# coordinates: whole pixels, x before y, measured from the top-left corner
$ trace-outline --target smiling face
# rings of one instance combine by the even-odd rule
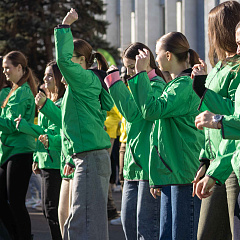
[[[53,70],[51,66],[48,66],[45,70],[44,79],[43,79],[45,84],[45,88],[47,88],[50,92],[54,92],[55,90],[55,80]]]
[[[131,76],[132,77],[135,73],[135,62],[137,61],[127,58],[123,58],[123,63],[127,70],[127,75]]]
[[[10,82],[16,83],[20,80],[23,75],[22,65],[21,67],[20,63],[16,68],[12,63],[10,59],[5,58],[4,57],[2,66],[3,68],[3,73],[5,74],[7,82],[8,81],[12,81]]]

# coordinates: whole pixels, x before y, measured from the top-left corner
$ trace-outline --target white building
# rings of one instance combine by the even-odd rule
[[[120,49],[120,51],[124,50],[130,43],[138,41],[144,43],[154,52],[156,40],[160,38],[162,35],[171,31],[180,31],[187,37],[191,48],[198,52],[201,58],[208,62],[208,39],[207,32],[208,24],[207,20],[209,11],[223,1],[219,0],[102,0],[106,5],[106,14],[104,17],[110,24],[107,30],[106,39],[111,45]]]

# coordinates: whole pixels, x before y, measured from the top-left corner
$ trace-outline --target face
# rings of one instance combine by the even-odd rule
[[[45,88],[47,88],[50,92],[54,92],[55,90],[55,80],[53,70],[51,66],[48,66],[45,70],[44,79],[43,79],[45,84]]]
[[[14,65],[13,66],[11,61],[5,58],[4,57],[2,66],[3,68],[3,73],[5,74],[7,82],[8,81],[10,81],[14,83],[17,83],[23,75],[22,65],[21,67],[20,63],[16,68]]]
[[[162,50],[162,45],[161,41],[158,41],[156,45],[156,53],[157,57],[156,58],[156,62],[158,63],[159,67],[161,70],[162,71],[166,71],[170,70],[168,68],[168,61],[166,56],[166,52],[163,48]]]
[[[240,55],[240,28],[238,28],[236,32],[236,36],[235,34],[236,39],[237,49],[237,54]]]
[[[135,74],[135,60],[130,59],[126,58],[123,58],[123,63],[127,70],[127,75],[132,76]]]

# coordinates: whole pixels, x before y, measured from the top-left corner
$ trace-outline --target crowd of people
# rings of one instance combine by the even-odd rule
[[[0,239],[13,240],[30,240],[34,238],[31,232],[31,222],[25,203],[29,181],[32,173],[41,175],[41,191],[42,211],[48,223],[52,240],[108,240],[108,214],[118,218],[109,183],[111,172],[111,163],[110,156],[115,143],[119,148],[119,179],[121,183],[122,191],[121,222],[126,240],[223,240],[240,239],[240,197],[239,193],[240,165],[240,96],[240,39],[240,4],[236,1],[226,1],[213,8],[208,16],[209,57],[212,69],[207,75],[207,65],[190,46],[186,37],[181,32],[169,32],[156,40],[156,60],[148,46],[139,42],[132,43],[123,51],[122,61],[127,73],[123,77],[116,66],[109,66],[103,55],[94,51],[89,43],[81,39],[73,39],[70,26],[79,18],[74,8],[70,10],[59,25],[54,29],[56,60],[47,63],[42,84],[37,87],[38,80],[28,65],[26,56],[19,51],[12,51],[1,58],[2,68],[0,75],[0,215]],[[112,131],[108,119],[114,115],[115,124]],[[117,127],[121,124],[121,133],[117,142]],[[34,117],[38,116],[38,123],[34,124]]]

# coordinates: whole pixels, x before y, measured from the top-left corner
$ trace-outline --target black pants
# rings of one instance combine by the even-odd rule
[[[59,169],[41,169],[42,183],[42,199],[43,213],[48,223],[50,229],[51,235],[53,240],[62,240],[62,239],[58,218],[58,211],[59,197],[61,184],[62,180]]]
[[[3,223],[11,236],[15,240],[31,240],[31,224],[29,215],[25,205],[25,199],[32,170],[32,153],[26,153],[24,154],[18,154],[13,156],[5,163],[0,167],[0,218]]]

